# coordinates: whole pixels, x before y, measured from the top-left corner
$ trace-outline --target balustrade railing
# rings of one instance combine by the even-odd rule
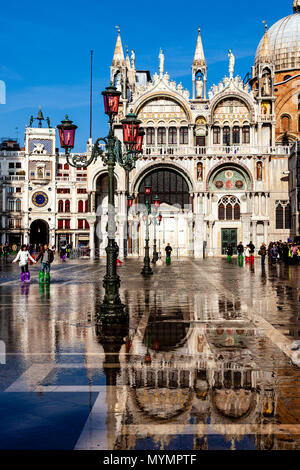
[[[207,147],[197,146],[193,147],[183,146],[173,146],[168,145],[164,146],[144,146],[143,153],[140,157],[141,159],[149,156],[161,156],[165,155],[172,156],[187,156],[204,155],[208,156],[225,155],[231,156],[246,155],[262,155],[266,154],[283,155],[289,155],[290,151],[290,147],[281,145],[269,146],[236,145],[227,146],[221,145],[215,145]]]

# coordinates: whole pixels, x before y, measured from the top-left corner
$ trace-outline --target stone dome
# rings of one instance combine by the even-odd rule
[[[288,16],[275,23],[268,31],[268,35],[271,53],[275,68],[276,71],[282,71],[294,69],[300,69],[300,15],[299,10],[294,9],[294,14]],[[259,63],[261,50],[263,42],[263,37],[256,51],[255,63],[255,67],[257,67]]]

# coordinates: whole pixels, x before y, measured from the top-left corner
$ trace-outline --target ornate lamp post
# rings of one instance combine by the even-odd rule
[[[156,244],[157,240],[156,239],[156,227],[158,222],[159,226],[162,219],[161,213],[157,214],[158,209],[160,206],[160,200],[158,195],[157,194],[154,198],[154,208],[153,212],[154,212],[153,216],[154,234],[153,252],[152,263],[156,263],[157,259],[158,261],[158,256]]]
[[[147,197],[151,194],[151,187],[147,186],[145,189],[146,200],[145,204],[146,208],[144,218],[146,225],[145,247],[144,265],[141,274],[146,275],[152,275],[153,273],[152,268],[151,270],[149,251],[149,216],[151,213],[151,205]]]
[[[109,117],[109,133],[107,137],[97,139],[92,149],[90,158],[75,156],[71,157],[70,150],[74,147],[75,131],[77,127],[67,117],[58,127],[60,136],[61,146],[65,149],[66,159],[71,166],[78,167],[87,167],[100,156],[104,164],[108,169],[108,222],[107,226],[108,240],[108,244],[106,248],[107,259],[106,266],[106,274],[103,280],[103,285],[105,289],[105,293],[103,302],[100,308],[100,314],[108,318],[116,313],[122,315],[125,311],[119,295],[120,279],[117,274],[116,265],[117,254],[118,248],[115,240],[116,226],[115,218],[114,185],[114,170],[117,163],[125,169],[129,171],[135,167],[137,156],[141,151],[143,137],[139,135],[139,126],[141,122],[136,117],[131,111],[122,121],[123,131],[123,140],[126,150],[122,152],[122,144],[114,135],[113,127],[114,119],[118,112],[120,93],[112,84],[102,92],[104,102],[105,112]],[[105,150],[100,146],[100,142],[105,143]]]

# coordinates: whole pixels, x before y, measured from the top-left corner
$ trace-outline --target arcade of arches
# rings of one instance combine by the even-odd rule
[[[206,176],[206,191],[194,191],[195,182],[188,172],[174,165],[161,163],[147,169],[136,178],[133,188],[134,204],[128,210],[126,192],[119,190],[117,178],[115,178],[115,202],[117,217],[117,228],[116,237],[119,248],[119,256],[143,256],[145,241],[145,223],[140,205],[145,205],[145,186],[151,186],[151,203],[157,194],[160,200],[161,223],[156,225],[157,250],[164,256],[164,249],[167,243],[172,244],[174,257],[191,256],[199,257],[224,255],[229,243],[236,246],[240,240],[247,245],[251,239],[257,248],[268,238],[269,218],[268,214],[269,192],[253,190],[253,183],[248,169],[236,163],[227,163],[218,165],[205,176],[203,164],[196,163],[196,175],[198,181],[204,181]],[[108,173],[103,173],[95,180],[95,190],[92,195],[92,204],[97,218],[90,228],[90,240],[96,256],[105,256],[108,194]],[[265,161],[257,160],[254,168],[256,181],[261,181],[265,171]],[[153,220],[150,225],[150,253],[153,247],[154,233]],[[288,228],[288,223],[284,222],[283,229]],[[284,221],[289,218],[286,214]]]

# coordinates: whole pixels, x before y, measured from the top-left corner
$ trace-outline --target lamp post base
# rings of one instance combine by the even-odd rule
[[[100,312],[97,317],[101,319],[101,322],[105,318],[115,318],[119,315],[121,319],[125,315],[124,310],[125,306],[122,304],[119,293],[120,283],[120,278],[116,272],[117,250],[117,244],[113,240],[109,240],[109,244],[106,248],[107,258],[107,273],[104,277],[103,282],[103,286],[105,290],[104,300],[100,306]]]
[[[150,258],[149,261],[148,259],[146,263],[144,260],[144,265],[142,270],[141,273],[143,275],[153,275],[153,272],[150,265]]]

